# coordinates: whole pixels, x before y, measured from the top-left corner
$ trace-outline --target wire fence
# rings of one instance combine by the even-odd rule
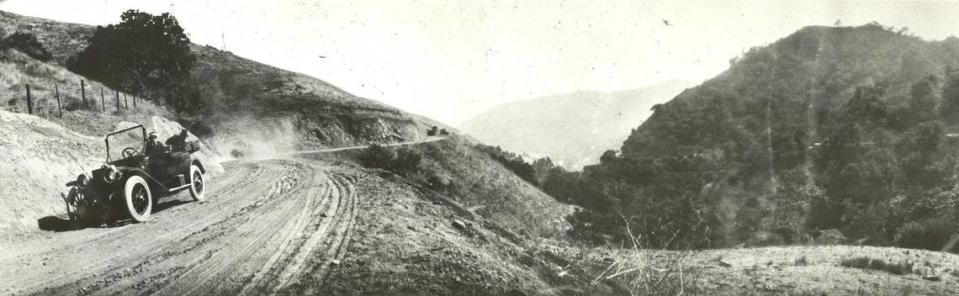
[[[61,118],[64,111],[73,111],[82,110],[106,112],[111,111],[122,113],[127,110],[138,109],[138,105],[142,105],[142,98],[115,90],[110,94],[107,88],[100,86],[95,89],[87,84],[85,80],[81,80],[72,86],[79,89],[79,96],[66,92],[60,91],[71,87],[71,85],[63,83],[54,83],[51,92],[49,87],[43,88],[44,92],[38,92],[38,87],[45,87],[40,85],[24,84],[24,103],[28,114],[51,114]],[[10,105],[16,105],[18,100],[13,100]],[[96,97],[96,91],[100,93]]]

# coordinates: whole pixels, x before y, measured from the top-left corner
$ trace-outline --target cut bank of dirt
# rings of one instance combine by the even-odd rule
[[[66,209],[60,194],[68,192],[65,183],[76,179],[78,174],[87,173],[103,165],[106,158],[106,149],[102,135],[96,136],[84,135],[38,117],[0,110],[0,153],[0,201],[4,206],[0,208],[0,240],[9,239],[22,234],[36,233],[41,219],[66,214]],[[148,131],[156,130],[160,137],[171,136],[182,127],[176,123],[161,117],[154,116],[145,122],[116,122],[117,126],[126,127],[142,123]],[[217,162],[217,156],[206,148],[195,154],[213,174],[223,170]]]

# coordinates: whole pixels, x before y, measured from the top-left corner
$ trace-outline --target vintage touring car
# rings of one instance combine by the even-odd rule
[[[187,190],[195,201],[204,200],[205,182],[205,170],[201,162],[191,155],[199,149],[196,142],[187,143],[186,147],[180,151],[171,151],[168,147],[147,153],[147,139],[146,129],[141,125],[113,132],[105,136],[106,152],[106,160],[104,165],[88,174],[80,174],[76,179],[65,184],[72,189],[64,196],[69,217],[72,221],[104,220],[109,217],[122,219],[129,218],[136,222],[142,222],[148,220],[159,197]]]

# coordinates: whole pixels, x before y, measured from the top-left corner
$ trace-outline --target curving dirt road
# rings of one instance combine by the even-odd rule
[[[5,295],[130,295],[134,290],[142,294],[173,295],[211,295],[309,294],[312,290],[321,287],[328,271],[345,253],[350,241],[358,203],[353,178],[333,172],[318,161],[290,157],[282,159],[262,159],[225,162],[225,173],[209,178],[208,201],[198,203],[188,202],[188,193],[160,200],[149,222],[109,228],[93,228],[57,233],[41,238],[0,246],[0,292]],[[312,153],[364,148],[345,148],[300,152]],[[393,144],[400,145],[435,141],[443,138],[431,138],[423,141]]]

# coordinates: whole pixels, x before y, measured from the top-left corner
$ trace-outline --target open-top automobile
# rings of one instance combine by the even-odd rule
[[[69,217],[72,221],[89,221],[90,219],[129,218],[136,222],[143,222],[148,220],[159,197],[173,194],[187,189],[195,202],[204,200],[206,171],[200,161],[191,155],[198,150],[197,142],[189,142],[184,149],[177,151],[161,146],[153,151],[147,151],[147,137],[146,130],[141,124],[128,128],[113,132],[105,136],[106,161],[102,166],[88,174],[84,173],[66,184],[70,189],[69,193],[64,197]]]

